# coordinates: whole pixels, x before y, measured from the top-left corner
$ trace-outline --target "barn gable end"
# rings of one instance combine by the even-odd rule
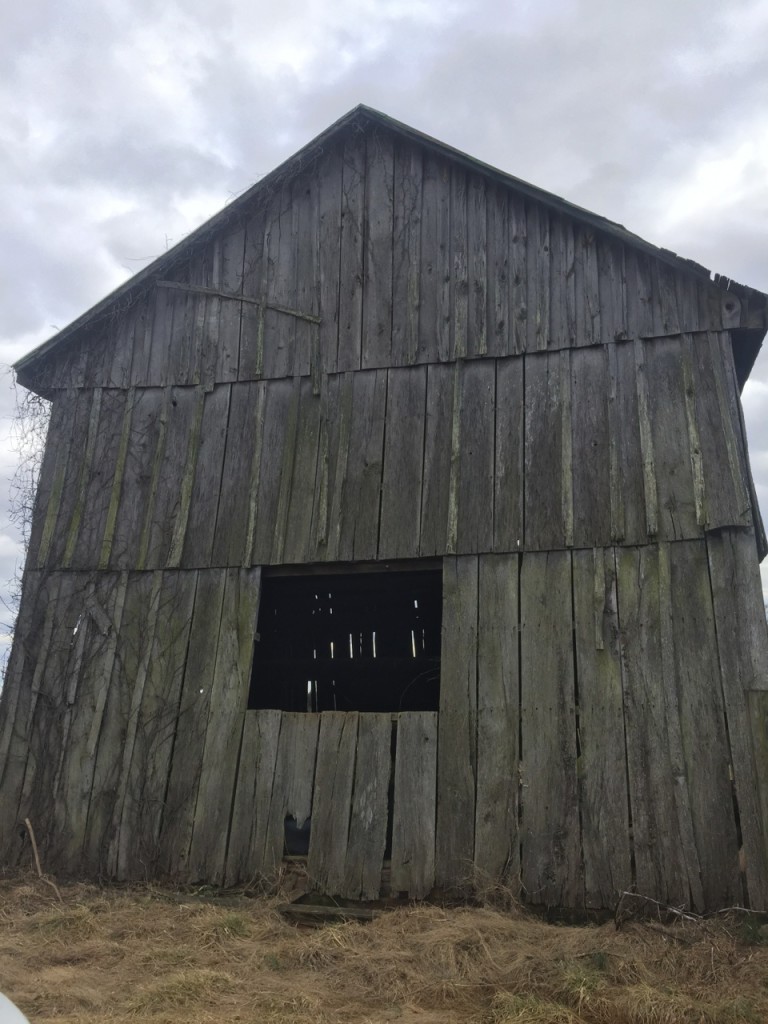
[[[567,907],[608,907],[630,887],[661,901],[708,910],[743,900],[768,907],[765,716],[766,636],[757,565],[766,545],[749,466],[739,395],[766,330],[766,297],[655,248],[619,227],[495,171],[365,108],[358,108],[176,248],[17,366],[21,382],[53,399],[52,422],[40,481],[16,639],[0,707],[0,853],[9,864],[25,856],[24,818],[33,819],[49,865],[63,871],[232,883],[275,876],[283,859],[287,820],[300,828],[310,818],[307,871],[318,888],[353,899],[379,896],[385,860],[392,890],[416,896],[490,879],[519,887],[529,901]],[[252,663],[262,591],[269,578],[311,574],[332,592],[334,574],[436,568],[441,572],[440,699],[421,710],[308,704],[309,711],[248,701],[259,680]],[[349,636],[349,662],[357,652],[360,687],[384,650],[388,615],[382,611],[378,645]],[[412,676],[419,675],[418,614],[413,613]]]

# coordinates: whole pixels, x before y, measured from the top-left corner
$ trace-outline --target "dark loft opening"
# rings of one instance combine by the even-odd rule
[[[437,570],[357,572],[313,575],[263,575],[249,702],[249,708],[304,712],[339,711],[386,712],[438,710],[439,696],[442,573]]]

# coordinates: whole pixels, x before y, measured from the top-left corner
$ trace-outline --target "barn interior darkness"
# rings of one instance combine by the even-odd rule
[[[295,712],[350,711],[372,712],[437,711],[439,702],[442,585],[440,570],[323,573],[318,575],[279,575],[264,571],[249,700],[250,709],[276,709]]]

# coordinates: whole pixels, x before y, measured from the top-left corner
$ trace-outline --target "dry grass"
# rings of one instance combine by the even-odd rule
[[[151,889],[122,889],[77,885],[61,887],[62,903],[36,879],[0,882],[0,989],[17,1002],[35,1024],[146,1021],[161,1024],[232,1021],[283,1024],[330,1024],[334,1022],[397,1022],[401,1024],[573,1024],[679,1024],[759,1024],[768,1017],[768,939],[755,922],[682,923],[661,929],[631,921],[617,932],[612,924],[586,927],[553,926],[514,910],[417,906],[392,911],[369,924],[343,923],[316,929],[296,928],[279,917],[274,899],[213,898]]]

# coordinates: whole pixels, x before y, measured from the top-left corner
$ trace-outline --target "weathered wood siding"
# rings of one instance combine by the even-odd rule
[[[39,512],[33,526],[29,560],[35,568],[124,569],[198,568],[588,547],[697,538],[725,526],[750,527],[753,517],[746,456],[729,365],[729,336],[709,333],[436,366],[369,370],[323,376],[317,395],[309,378],[219,384],[212,388],[69,389],[55,402],[53,453],[43,466]]]
[[[28,379],[54,398],[16,638],[0,705],[0,859],[15,864],[25,853],[24,817],[33,819],[50,869],[131,878],[159,875],[227,884],[274,877],[281,867],[285,818],[313,819],[307,870],[321,888],[351,898],[378,896],[389,835],[392,888],[420,898],[434,888],[504,881],[534,903],[608,907],[630,885],[659,900],[706,910],[743,901],[768,908],[768,646],[754,552],[764,541],[747,455],[734,360],[735,329],[752,326],[752,311],[697,270],[602,231],[428,145],[371,125],[341,134],[298,171],[264,189],[156,280],[28,369]],[[442,679],[439,713],[318,715],[246,710],[262,566],[443,557]]]
[[[718,288],[701,268],[670,263],[520,194],[502,182],[379,128],[338,140],[300,173],[254,198],[250,208],[239,207],[229,227],[202,241],[162,281],[97,323],[35,370],[39,388],[89,387],[204,386],[235,381],[371,369],[582,347],[621,339],[650,338],[747,326],[748,312],[737,295]]]
[[[765,793],[753,783],[765,758],[762,717],[754,712],[768,688],[768,637],[747,584],[733,591],[732,579],[744,578],[754,539],[746,532],[725,530],[702,540],[569,551],[454,556],[444,561],[441,704],[439,713],[301,715],[246,709],[259,586],[259,569],[29,573],[18,629],[44,642],[17,646],[8,673],[0,738],[1,856],[14,864],[23,853],[25,816],[41,825],[43,856],[52,870],[102,872],[122,879],[157,875],[230,884],[274,877],[281,867],[284,818],[313,819],[307,872],[318,885],[337,895],[371,899],[381,892],[388,818],[391,814],[391,887],[419,898],[436,886],[452,889],[502,880],[534,903],[578,907],[611,907],[625,888],[700,910],[751,900],[753,906],[767,906],[768,871],[764,837]]]

